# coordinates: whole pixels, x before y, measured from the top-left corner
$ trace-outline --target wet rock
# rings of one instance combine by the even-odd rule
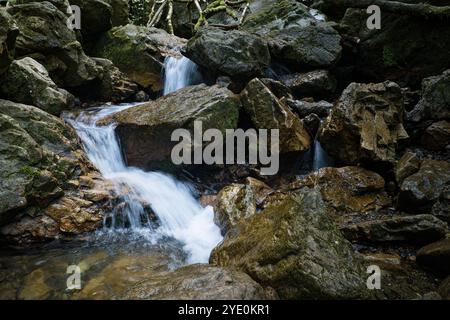
[[[289,107],[293,110],[302,118],[303,118],[311,114],[317,114],[320,118],[324,118],[328,116],[333,108],[333,104],[325,101],[314,102],[310,102],[301,100],[297,100],[287,99],[287,103]]]
[[[31,58],[27,57],[22,59],[13,61],[8,70],[0,80],[0,91],[6,98],[16,102],[33,105],[45,111],[54,115],[59,115],[64,110],[74,107],[74,96],[63,89],[58,88],[55,83],[51,80],[47,71],[41,64]]]
[[[164,58],[169,55],[177,55],[177,49],[185,44],[185,40],[171,35],[160,29],[150,28],[128,24],[124,26],[116,27],[100,37],[97,42],[93,50],[93,55],[111,60],[114,64],[117,67],[133,81],[144,87],[148,87],[156,92],[162,89],[162,74]]]
[[[289,152],[302,151],[308,149],[311,143],[311,139],[308,133],[305,129],[300,119],[289,109],[284,100],[280,100],[258,79],[256,78],[249,82],[244,90],[241,94],[242,103],[245,111],[250,117],[255,128],[258,129],[279,129],[280,153],[285,153]]]
[[[445,276],[450,275],[450,239],[446,239],[428,245],[420,249],[417,253],[417,262],[423,266],[437,273]]]
[[[128,299],[162,300],[173,299],[204,300],[216,299],[239,300],[244,300],[267,299],[268,297],[262,287],[244,273],[230,269],[222,268],[206,265],[197,264],[184,267],[172,272],[167,272],[158,274],[137,284],[127,291],[123,298]]]
[[[340,45],[341,38],[337,32],[325,22],[317,20],[314,16],[310,14],[309,8],[293,0],[282,0],[266,6],[262,6],[260,10],[256,10],[248,15],[240,29],[256,34],[267,39],[272,56],[277,60],[291,65],[296,68],[312,67],[314,68],[327,67],[334,64],[339,60],[342,49]]]
[[[291,184],[288,188],[300,188],[305,186],[319,190],[324,201],[330,205],[338,214],[358,212],[361,213],[379,209],[390,205],[391,201],[384,190],[385,184],[384,179],[378,174],[359,167],[343,167],[341,168],[323,168],[298,181]]]
[[[46,278],[42,269],[36,269],[28,275],[25,279],[24,290],[21,290],[20,294],[18,295],[18,299],[23,300],[41,300],[48,299],[52,291],[50,287],[46,284],[45,280]]]
[[[263,286],[269,286],[275,289],[281,299],[304,299],[349,298],[363,297],[368,295],[365,285],[365,278],[360,262],[353,252],[349,243],[344,239],[327,214],[325,205],[317,191],[305,188],[295,192],[271,197],[262,212],[242,221],[227,234],[223,242],[212,251],[210,262],[216,265],[233,267],[248,273],[251,277]]]
[[[421,135],[420,141],[421,145],[430,150],[444,150],[450,143],[450,122],[444,120],[434,123],[427,128],[422,136]]]
[[[434,203],[438,200],[446,184],[450,182],[450,163],[445,161],[429,160],[428,159],[423,161],[418,172],[406,178],[401,185],[398,198],[398,207],[403,210],[410,212],[418,213],[429,212]]]
[[[245,79],[249,80],[254,77],[263,75],[263,71],[270,63],[270,56],[266,42],[257,36],[247,32],[235,30],[227,31],[217,28],[203,28],[196,33],[194,37],[189,40],[185,50],[185,55],[199,65],[205,68],[211,72],[218,75],[224,75],[241,80]]]
[[[105,32],[112,28],[112,8],[108,1],[96,0],[70,0],[71,5],[76,5],[80,7],[82,13],[81,16],[81,27],[80,32],[85,36],[90,36]]]
[[[448,231],[448,228],[446,224],[432,215],[426,214],[421,215],[407,216],[401,216],[377,220],[368,221],[342,226],[341,230],[347,239],[353,241],[366,241],[378,243],[387,242],[391,242],[421,244],[429,243],[443,238]]]
[[[133,82],[126,76],[116,67],[113,64],[110,60],[99,58],[92,58],[98,65],[102,67],[103,71],[103,75],[101,81],[98,99],[109,102],[121,102],[126,100],[137,94],[139,90],[138,86]]]
[[[314,113],[312,113],[302,119],[304,126],[308,132],[311,137],[315,137],[318,131],[321,124],[321,120],[319,116]]]
[[[262,182],[252,178],[247,178],[247,184],[232,184],[225,187],[218,193],[215,208],[214,206],[215,219],[214,217],[215,222],[220,228],[223,234],[225,234],[241,220],[246,219],[257,213],[257,206],[262,204],[267,195],[273,191],[271,188]]]
[[[422,81],[422,97],[413,110],[408,113],[407,116],[408,121],[419,123],[428,120],[438,121],[448,119],[450,118],[450,70],[448,70],[439,75],[427,78]]]
[[[238,97],[226,88],[215,86],[198,85],[185,88],[174,93],[136,107],[117,113],[112,120],[118,123],[116,130],[119,136],[125,157],[128,165],[149,169],[150,168],[173,167],[171,156],[172,148],[178,143],[171,140],[172,131],[181,128],[187,129],[192,133],[195,120],[203,120],[203,131],[212,128],[218,129],[223,133],[228,129],[236,128],[239,116],[240,103]]]
[[[404,105],[401,88],[393,82],[385,82],[377,84],[363,84],[351,83],[344,91],[339,101],[321,128],[319,135],[319,140],[324,150],[331,156],[342,163],[354,165],[360,163],[381,164],[393,167],[398,145],[409,137],[403,126]]]
[[[269,88],[270,92],[271,90],[277,98],[281,99],[284,97],[288,99],[292,99],[292,95],[291,90],[280,81],[268,78],[262,78],[261,80],[265,86]]]
[[[285,85],[291,90],[295,97],[299,98],[308,97],[313,97],[319,99],[330,96],[336,89],[337,84],[336,79],[332,76],[328,70],[317,70],[301,74],[297,74],[286,76],[282,79]]]
[[[406,178],[419,171],[421,161],[419,157],[414,153],[410,152],[406,152],[399,160],[396,165],[395,168],[395,175],[397,183],[401,184],[405,178]]]
[[[438,289],[438,291],[440,295],[443,299],[450,300],[450,276],[445,279],[444,279]]]
[[[77,40],[75,32],[67,27],[67,18],[66,14],[57,9],[54,5],[49,2],[32,2],[9,7],[8,11],[17,23],[20,33],[16,41],[16,56],[30,56],[45,66],[53,80],[58,86],[66,88],[75,88],[83,85],[87,85],[98,77],[101,71],[91,59],[87,57],[82,49],[81,45]]]
[[[431,213],[440,219],[447,222],[450,226],[450,183],[447,183],[443,189],[440,196],[438,201],[434,204],[432,208]]]
[[[7,12],[5,8],[0,8],[0,75],[6,70],[14,58],[15,42],[19,31],[13,19]]]

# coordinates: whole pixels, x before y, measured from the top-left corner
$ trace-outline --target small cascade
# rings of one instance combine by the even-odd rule
[[[331,157],[325,152],[317,138],[315,138],[313,146],[313,151],[312,170],[315,171],[325,167],[329,167],[333,166],[333,161]]]
[[[164,80],[164,87],[163,94],[166,95],[172,92],[174,92],[187,86],[197,84],[202,81],[202,77],[200,73],[197,65],[189,59],[183,56],[179,57],[166,57],[164,64],[165,65]]]

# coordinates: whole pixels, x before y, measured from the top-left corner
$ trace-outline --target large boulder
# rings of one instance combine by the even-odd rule
[[[179,48],[185,44],[185,40],[169,34],[162,29],[150,28],[129,24],[124,26],[114,28],[100,37],[93,49],[93,55],[111,60],[122,72],[135,82],[156,92],[163,88],[162,75],[164,58],[169,55],[177,55]]]
[[[212,128],[219,129],[224,135],[226,129],[235,129],[238,123],[240,103],[238,97],[226,88],[215,86],[209,87],[204,84],[185,88],[151,102],[127,109],[114,115],[112,120],[117,122],[116,131],[120,139],[124,154],[128,165],[149,169],[151,168],[172,167],[171,156],[172,148],[178,143],[171,141],[172,132],[176,129],[188,129],[193,136],[194,120],[202,121],[203,131]]]
[[[211,264],[233,267],[245,272],[262,285],[274,288],[281,299],[343,299],[368,297],[369,293],[365,285],[366,277],[358,257],[354,254],[350,244],[344,239],[328,215],[326,208],[319,192],[305,188],[292,193],[275,195],[268,199],[263,211],[242,221],[234,227],[232,231],[228,232],[223,242],[213,250],[210,260]]]
[[[189,266],[183,267],[175,271],[159,273],[150,278],[140,282],[127,290],[123,298],[135,300],[160,300],[177,299],[200,300],[224,299],[229,300],[256,300],[269,298],[261,286],[253,280],[246,274],[232,269],[222,268],[206,265],[195,264]]]
[[[0,214],[1,236],[15,242],[39,241],[57,238],[65,234],[74,234],[94,230],[102,224],[102,206],[108,202],[109,198],[107,193],[103,199],[89,200],[83,191],[98,188],[95,183],[88,187],[80,187],[80,181],[83,175],[94,173],[77,141],[76,134],[59,119],[33,106],[15,103],[5,100],[0,100]],[[103,180],[98,176],[97,182],[100,186]]]
[[[73,108],[74,102],[74,96],[63,89],[58,88],[55,83],[51,80],[45,67],[31,58],[28,57],[13,61],[8,70],[0,80],[0,91],[4,97],[16,102],[33,105],[53,115],[59,115],[62,110]]]
[[[302,122],[288,107],[284,99],[279,99],[265,86],[261,80],[256,78],[249,82],[241,94],[242,103],[245,111],[250,117],[253,124],[256,129],[279,129],[280,153],[304,151],[310,147],[311,142],[311,138],[304,127]]]
[[[323,168],[289,185],[289,188],[300,188],[305,186],[319,190],[324,201],[334,209],[338,214],[349,213],[361,213],[380,209],[391,204],[390,200],[384,189],[385,185],[384,179],[378,174],[359,167],[351,167],[333,168]]]
[[[341,38],[336,30],[310,13],[310,9],[304,5],[294,0],[280,0],[275,3],[260,7],[260,9],[248,15],[240,29],[256,34],[267,40],[272,54],[276,60],[286,63],[297,69],[306,68],[310,67],[315,68],[328,67],[336,63],[340,58],[342,49],[340,44]]]
[[[295,97],[300,98],[309,97],[313,97],[319,99],[328,97],[333,94],[336,89],[337,85],[336,79],[332,76],[328,70],[315,70],[305,73],[288,75],[281,78],[283,82],[292,92]]]
[[[377,84],[365,84],[351,83],[344,91],[339,101],[321,128],[319,134],[319,139],[324,150],[331,156],[341,163],[353,165],[361,163],[366,164],[380,164],[392,167],[396,160],[396,154],[399,143],[409,137],[403,126],[404,109],[401,88],[393,82],[385,82]]]
[[[225,75],[240,80],[250,79],[256,76],[262,76],[266,67],[270,64],[270,56],[267,43],[258,36],[242,31],[237,30],[227,31],[217,28],[203,28],[196,33],[194,37],[190,39],[186,47],[185,52],[186,56],[198,64],[204,67],[217,75]]]
[[[420,249],[417,253],[417,262],[422,265],[436,272],[445,276],[450,275],[450,239],[446,239],[430,244]]]
[[[125,25],[129,23],[130,5],[130,1],[126,0],[105,0],[111,7],[112,11],[111,22],[113,27]]]
[[[398,198],[398,205],[400,209],[410,212],[419,213],[425,213],[429,211],[433,205],[439,198],[446,185],[450,182],[450,163],[445,161],[429,160],[427,159],[422,162],[419,171],[403,180],[403,183],[401,184]]]
[[[51,77],[58,86],[68,89],[91,84],[98,77],[102,70],[97,67],[94,61],[85,55],[80,43],[77,40],[76,33],[67,27],[67,16],[52,4],[49,2],[45,1],[43,2],[32,2],[24,4],[15,5],[8,8],[8,12],[12,15],[18,26],[20,32],[16,42],[16,57],[31,56],[45,66]]]
[[[445,150],[450,144],[450,122],[446,121],[447,120],[443,120],[438,122],[434,123],[427,127],[425,131],[421,137],[420,140],[421,145],[430,150]]]
[[[405,216],[390,217],[378,220],[373,220],[354,223],[342,226],[341,229],[347,239],[353,241],[360,241],[378,243],[398,243],[427,244],[442,239],[449,230],[447,224],[434,216],[429,214]]]
[[[70,4],[79,6],[81,10],[81,27],[80,32],[85,36],[90,36],[102,33],[107,31],[112,28],[112,8],[108,1],[98,0],[70,0]]]
[[[412,111],[408,112],[407,117],[408,121],[419,123],[428,120],[436,121],[450,119],[450,69],[440,75],[427,78],[422,81],[422,93],[420,101],[417,104]]]
[[[14,21],[11,17],[7,12],[5,8],[0,8],[0,75],[6,70],[14,58],[14,53],[16,37],[20,33]]]

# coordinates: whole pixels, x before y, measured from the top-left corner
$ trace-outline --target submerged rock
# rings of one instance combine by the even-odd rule
[[[156,92],[162,89],[163,85],[162,80],[163,63],[166,56],[175,55],[179,55],[178,49],[185,44],[185,40],[169,34],[162,29],[150,28],[129,24],[127,25],[113,28],[99,38],[93,50],[93,55],[111,60],[119,69],[133,81],[144,87],[147,87]]]
[[[26,104],[33,105],[45,111],[54,115],[59,115],[64,110],[71,109],[74,105],[75,97],[63,89],[58,88],[55,83],[51,80],[45,67],[31,58],[27,57],[19,60],[15,60],[0,80],[0,92],[7,98],[13,101]]]
[[[384,189],[385,185],[384,179],[378,174],[359,167],[344,167],[340,168],[323,168],[318,171],[313,173],[306,177],[289,185],[289,188],[297,188],[305,186],[319,190],[324,201],[330,205],[339,214],[356,212],[361,213],[379,209],[390,205],[391,201],[386,193]]]
[[[360,163],[383,164],[391,167],[395,164],[398,145],[409,137],[403,126],[404,105],[401,88],[393,82],[386,82],[377,84],[363,84],[351,83],[344,91],[339,101],[321,128],[319,134],[319,139],[324,150],[336,160],[344,164],[356,165]]]
[[[427,214],[422,215],[404,216],[395,217],[350,224],[342,227],[341,229],[347,239],[354,241],[366,241],[378,243],[388,242],[401,243],[426,244],[443,238],[449,230],[446,224],[434,216]]]
[[[350,245],[342,236],[328,215],[325,205],[317,191],[305,188],[295,192],[274,196],[267,200],[265,208],[262,212],[241,221],[227,234],[223,242],[213,250],[210,260],[212,264],[236,268],[247,273],[255,280],[263,286],[273,287],[282,299],[336,299],[363,298],[369,295],[365,285],[366,278],[360,261],[354,254]]]
[[[402,185],[401,183],[398,199],[398,205],[400,209],[410,212],[419,213],[429,212],[434,203],[438,200],[444,188],[450,181],[450,163],[445,161],[429,160],[428,159],[423,161],[418,172],[404,179]]]
[[[13,61],[14,57],[15,42],[19,31],[14,21],[5,8],[0,8],[0,75],[8,68],[9,64]]]
[[[190,39],[186,47],[185,52],[186,56],[201,66],[215,74],[229,76],[240,81],[258,76],[262,76],[264,70],[270,63],[270,55],[267,47],[267,43],[257,36],[247,32],[235,30],[227,31],[217,28],[203,28],[196,33],[194,37]]]
[[[337,31],[324,22],[320,21],[310,14],[309,8],[299,2],[292,0],[281,0],[274,3],[260,8],[254,12],[248,15],[240,29],[256,34],[267,40],[269,45],[270,51],[275,60],[283,62],[297,68],[314,67],[312,68],[328,67],[334,64],[339,60],[342,49],[340,43],[341,39]]]
[[[112,121],[117,122],[116,130],[119,136],[127,164],[147,169],[154,168],[164,168],[169,169],[174,166],[171,160],[172,149],[178,142],[171,141],[172,132],[176,129],[188,129],[193,137],[194,120],[203,121],[203,130],[214,128],[219,130],[224,134],[226,129],[233,129],[237,127],[240,104],[238,97],[226,88],[215,86],[198,85],[185,88],[156,100],[125,110],[114,115]]]
[[[257,300],[270,298],[263,288],[246,274],[232,269],[221,268],[208,265],[194,264],[176,270],[172,272],[159,273],[135,285],[125,293],[124,299],[166,300],[170,299],[203,300],[219,299],[224,300]]]
[[[279,100],[257,77],[249,82],[244,90],[241,94],[242,103],[245,111],[250,117],[255,128],[258,129],[279,129],[280,153],[294,152],[307,150],[310,146],[311,142],[311,138],[303,125],[302,121],[289,109],[284,100]]]

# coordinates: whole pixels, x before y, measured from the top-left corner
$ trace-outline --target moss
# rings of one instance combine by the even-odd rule
[[[27,166],[23,166],[19,171],[21,173],[26,175],[32,179],[38,175],[40,170],[34,167]]]

